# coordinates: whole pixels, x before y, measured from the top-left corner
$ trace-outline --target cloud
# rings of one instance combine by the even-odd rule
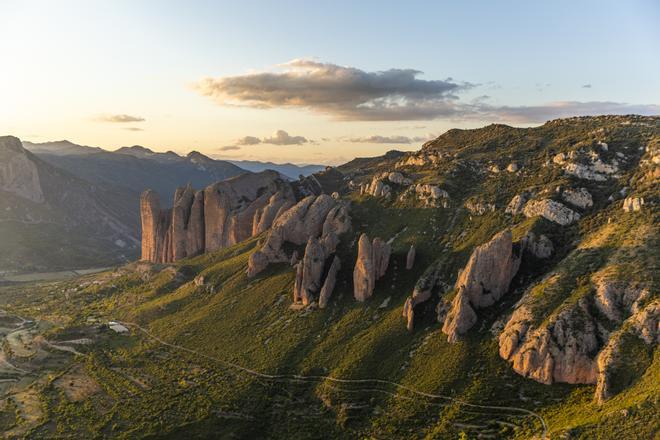
[[[589,89],[593,87],[592,86],[591,84],[584,84],[580,87],[585,88]]]
[[[236,145],[256,145],[261,143],[261,141],[258,137],[250,136],[246,136],[244,137],[239,139],[236,143]]]
[[[230,145],[228,146],[224,146],[219,148],[218,150],[221,151],[232,151],[241,150],[241,147],[239,146],[234,145]]]
[[[262,141],[263,143],[277,145],[301,145],[305,143],[309,142],[309,140],[302,136],[290,136],[286,131],[282,130],[278,130],[270,137],[264,138]]]
[[[123,127],[124,130],[131,131],[143,131],[143,129],[138,127]]]
[[[576,116],[587,116],[625,114],[655,115],[660,114],[660,105],[651,104],[645,105],[636,105],[625,103],[602,101],[581,102],[577,101],[558,101],[536,106],[490,106],[483,103],[475,107],[475,118],[485,120],[495,120],[516,123],[541,123],[552,119]]]
[[[409,144],[426,140],[426,138],[418,137],[396,136],[392,136],[372,135],[374,136],[364,137],[350,138],[348,141],[356,143],[363,143],[386,144]]]
[[[425,80],[417,78],[422,72],[412,69],[391,69],[383,71],[369,72],[360,69],[305,59],[298,59],[279,66],[279,70],[235,76],[201,79],[194,87],[201,95],[213,98],[221,105],[240,105],[255,108],[289,108],[306,109],[330,115],[340,120],[420,120],[451,116],[462,113],[462,109],[457,104],[457,94],[475,86],[466,82],[457,82],[450,78],[442,80]]]
[[[120,123],[143,122],[146,120],[142,117],[123,114],[103,114],[105,115],[100,115],[95,118],[97,122]]]

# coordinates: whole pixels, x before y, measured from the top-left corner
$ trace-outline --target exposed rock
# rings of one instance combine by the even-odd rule
[[[593,206],[593,200],[591,195],[586,188],[582,188],[576,189],[568,188],[563,190],[562,195],[563,200],[579,208],[584,209],[589,208]]]
[[[465,207],[474,215],[482,215],[488,212],[494,212],[496,208],[494,204],[490,203],[483,202],[470,199],[465,202]]]
[[[644,204],[645,203],[644,198],[636,197],[627,197],[623,202],[623,210],[626,212],[632,212],[641,211]]]
[[[359,239],[358,244],[358,255],[354,270],[354,296],[358,301],[362,302],[371,297],[375,286],[375,282],[384,275],[388,267],[391,250],[391,246],[376,236],[372,243],[366,234],[362,234]]]
[[[604,181],[619,171],[618,164],[615,159],[611,164],[605,163],[600,157],[599,153],[594,150],[585,150],[581,149],[572,151],[568,153],[559,153],[553,157],[553,162],[562,167],[565,173],[585,180],[598,181]]]
[[[0,191],[5,191],[36,203],[44,203],[44,197],[36,164],[29,157],[30,154],[24,149],[19,139],[12,136],[4,136],[0,138]]]
[[[554,251],[554,247],[552,241],[546,236],[542,234],[537,237],[534,232],[530,231],[525,238],[525,244],[524,246],[525,250],[538,258],[544,259],[550,257]]]
[[[413,268],[416,254],[416,250],[414,245],[411,245],[407,254],[406,264],[406,268],[407,270],[411,270]]]
[[[310,237],[307,243],[303,260],[299,263],[298,270],[302,272],[300,282],[295,284],[294,289],[294,298],[299,298],[303,305],[308,305],[314,300],[315,294],[319,292],[321,285],[321,279],[323,272],[326,257],[324,248],[316,237]],[[296,280],[298,282],[298,272]]]
[[[573,308],[565,309],[551,319],[551,323],[537,328],[530,327],[533,321],[531,312],[524,306],[516,309],[500,335],[500,356],[511,361],[514,370],[520,374],[546,384],[550,384],[556,381],[571,383],[596,383],[596,366],[591,354],[598,350],[598,329],[588,313],[588,303],[582,298]]]
[[[466,266],[460,273],[455,285],[457,293],[442,329],[450,342],[454,342],[476,322],[476,314],[474,310],[492,305],[507,292],[511,281],[519,269],[522,243],[513,244],[511,230],[506,230],[497,234],[488,242],[476,248],[473,252]]]
[[[370,183],[362,185],[361,188],[360,193],[370,195],[374,197],[389,197],[391,193],[391,187],[385,183],[384,179],[379,176],[375,176]]]
[[[506,208],[504,212],[515,216],[522,213],[525,205],[531,197],[531,193],[525,192],[521,193],[521,194],[514,196]]]
[[[319,308],[325,308],[331,296],[335,286],[337,274],[341,267],[340,260],[337,256],[335,256],[330,267],[319,296]]]
[[[660,336],[658,329],[660,322],[660,302],[656,300],[637,312],[627,319],[621,329],[613,334],[598,355],[597,360],[597,370],[598,374],[595,393],[595,400],[600,404],[622,390],[615,387],[623,388],[629,384],[615,384],[614,376],[622,369],[629,369],[628,363],[632,360],[624,357],[622,351],[625,344],[632,343],[631,339],[638,338],[647,345],[656,345]]]
[[[526,203],[525,207],[523,209],[523,214],[527,217],[541,216],[548,220],[561,225],[568,225],[580,219],[580,215],[562,204],[550,199],[544,199],[542,200],[532,200]]]
[[[405,177],[399,172],[392,172],[388,174],[388,180],[393,183],[396,184],[400,185],[404,184],[404,181],[406,181]]]
[[[296,250],[294,250],[291,257],[290,261],[290,265],[293,266],[294,266],[298,263],[299,259],[298,251]]]
[[[517,163],[513,162],[507,166],[506,171],[511,173],[515,172],[519,170],[519,167]]]
[[[439,207],[441,206],[445,208],[448,206],[449,194],[444,190],[435,185],[427,184],[419,184],[408,187],[409,188],[400,195],[400,200],[405,200],[409,197],[413,197],[417,200],[423,203],[424,207]]]
[[[298,246],[307,242],[312,237],[319,238],[319,243],[323,248],[326,256],[334,252],[339,240],[339,236],[350,229],[351,221],[347,205],[327,195],[323,194],[318,196],[308,196],[277,217],[261,249],[252,254],[248,262],[247,275],[251,277],[262,271],[270,263],[291,261],[291,257],[287,256],[283,248],[284,243],[288,242]]]
[[[157,193],[147,190],[141,197],[141,210],[143,239],[142,248],[142,258],[149,261],[163,263],[175,261],[235,244],[269,228],[274,220],[293,202],[293,192],[289,184],[281,179],[277,172],[265,171],[261,173],[247,174],[211,185],[203,191],[195,192],[190,185],[175,192],[173,209],[161,211]]]
[[[415,307],[427,301],[431,298],[433,288],[437,285],[439,274],[436,265],[429,267],[416,283],[412,295],[408,298],[404,304],[402,315],[407,321],[407,329],[411,332],[414,328],[414,311]]]

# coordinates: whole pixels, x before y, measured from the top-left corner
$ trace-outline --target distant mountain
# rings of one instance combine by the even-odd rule
[[[282,164],[278,164],[271,162],[267,162],[243,160],[233,160],[228,162],[238,166],[243,169],[253,172],[260,172],[268,169],[277,171],[281,174],[294,180],[298,179],[300,175],[307,176],[320,171],[322,171],[327,167],[324,165],[316,165],[312,164],[308,165],[297,165],[289,163]]]
[[[33,151],[38,157],[54,166],[65,170],[92,183],[125,187],[132,193],[137,215],[137,206],[139,195],[143,190],[149,188],[159,193],[163,200],[171,200],[176,188],[189,183],[196,188],[202,188],[214,182],[219,181],[245,173],[246,171],[226,161],[212,159],[198,152],[192,152],[186,156],[181,156],[173,152],[158,153],[142,146],[123,147],[113,152],[95,148],[78,146],[67,141],[39,144],[24,143],[26,148]]]
[[[19,139],[11,136],[0,137],[0,236],[2,240],[2,251],[0,255],[0,270],[40,271],[91,266],[101,266],[134,258],[139,240],[138,219],[135,213],[138,207],[131,206],[132,194],[128,189],[115,185],[97,185],[56,167],[24,149]]]

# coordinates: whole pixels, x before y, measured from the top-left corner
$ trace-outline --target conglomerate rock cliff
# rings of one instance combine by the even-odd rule
[[[161,211],[159,197],[155,192],[148,190],[143,193],[141,198],[142,240],[142,259],[161,263],[177,261],[184,258],[230,246],[268,229],[283,211],[295,202],[292,188],[274,170],[255,174],[246,174],[211,185],[203,190],[195,192],[190,185],[175,192],[173,208]]]

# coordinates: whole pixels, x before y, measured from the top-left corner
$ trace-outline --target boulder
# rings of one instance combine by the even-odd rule
[[[531,217],[540,216],[548,220],[563,226],[570,224],[580,219],[580,215],[574,211],[568,208],[559,202],[549,199],[545,199],[541,200],[532,200],[526,203],[522,213],[527,217]]]
[[[323,247],[317,238],[310,237],[306,246],[304,256],[300,264],[302,267],[302,275],[301,282],[293,288],[298,290],[294,292],[294,298],[300,298],[303,305],[308,305],[314,300],[321,287],[321,279],[323,272],[326,256]]]
[[[519,167],[517,163],[513,162],[507,166],[506,171],[511,173],[516,172],[519,170]]]
[[[416,283],[412,294],[407,299],[404,305],[402,315],[407,321],[407,329],[411,332],[414,328],[415,307],[429,300],[432,295],[432,289],[437,285],[439,274],[436,266],[434,264],[426,270]]]
[[[494,212],[496,208],[494,204],[485,202],[472,200],[466,201],[464,206],[474,215],[483,215],[488,212]]]
[[[476,309],[490,306],[500,299],[508,290],[511,281],[519,269],[523,243],[513,243],[511,231],[507,229],[497,234],[488,242],[476,248],[473,252],[467,264],[460,273],[455,285],[457,293],[447,317],[444,322],[442,331],[447,334],[449,342],[454,342],[476,322]]]
[[[645,203],[644,198],[636,197],[626,197],[623,202],[623,210],[626,212],[634,212],[641,211],[644,204]]]
[[[529,200],[531,198],[531,194],[527,192],[524,192],[515,196],[514,196],[510,202],[506,207],[505,212],[514,216],[522,213],[525,205]]]
[[[593,200],[591,195],[586,188],[581,188],[575,189],[571,188],[563,189],[562,195],[562,199],[572,205],[582,209],[586,209],[593,206]]]

